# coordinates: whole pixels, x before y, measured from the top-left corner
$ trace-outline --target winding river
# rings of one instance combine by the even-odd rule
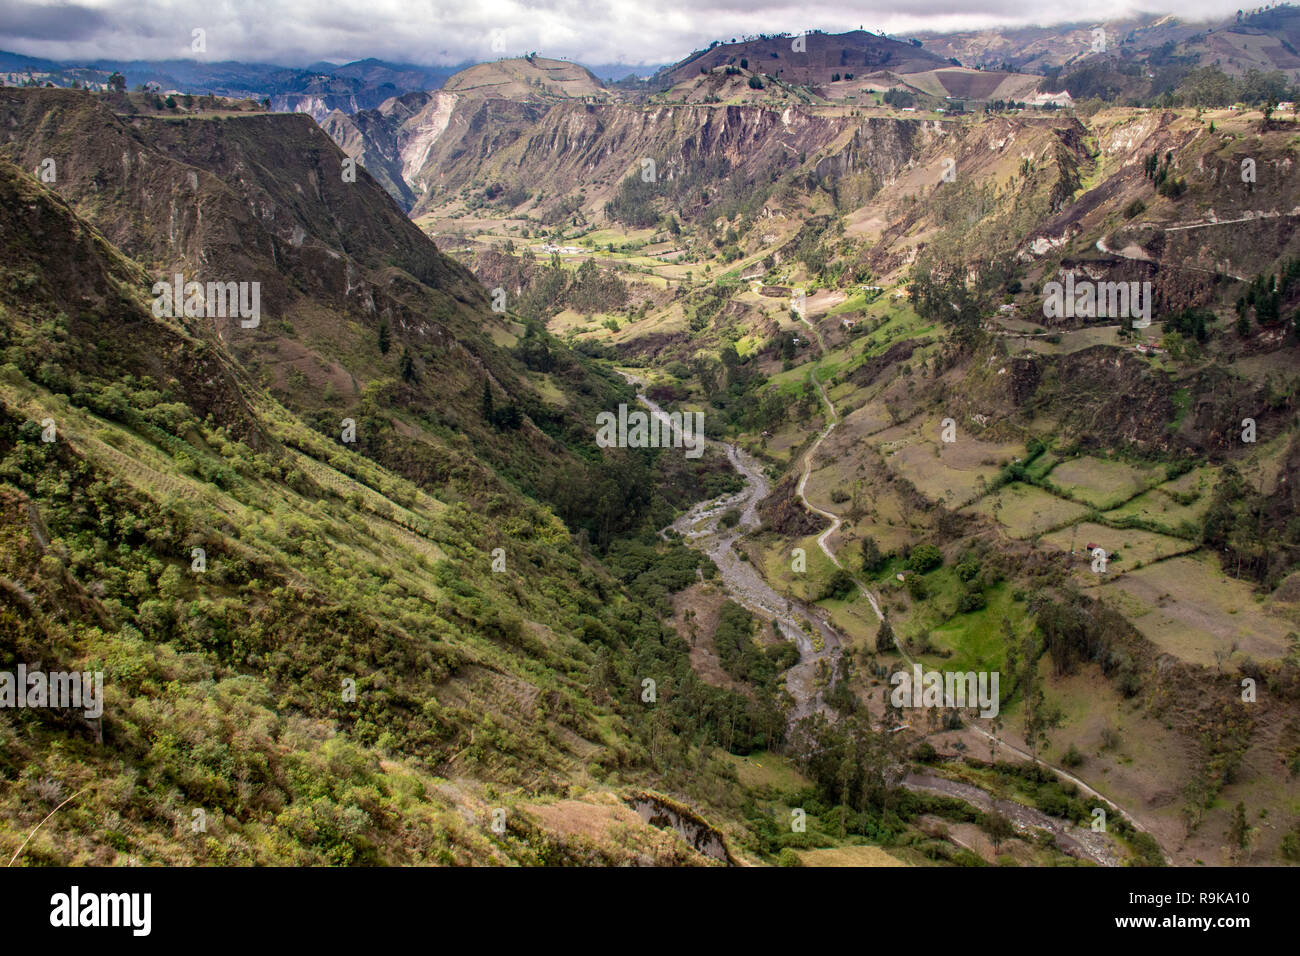
[[[782,634],[797,646],[801,660],[787,671],[786,686],[793,702],[788,718],[789,726],[815,712],[830,713],[824,699],[825,681],[832,676],[843,648],[839,634],[820,616],[803,603],[781,595],[768,584],[748,560],[741,558],[735,546],[741,536],[761,525],[757,509],[771,488],[759,461],[734,444],[709,438],[706,443],[722,451],[744,482],[741,492],[697,503],[669,526],[694,547],[704,551],[718,567],[722,584],[731,598],[764,620],[775,621]],[[957,797],[984,810],[1002,812],[1021,833],[1034,828],[1050,831],[1064,852],[1106,867],[1121,863],[1115,847],[1106,835],[1078,827],[1028,806],[994,796],[975,786],[925,774],[911,773],[900,782],[909,789]],[[657,419],[664,422],[668,415],[642,391],[645,381],[627,371],[620,373],[637,388],[637,399]],[[740,520],[730,528],[722,526],[722,515],[733,509],[740,512]],[[834,409],[818,387],[832,417],[831,425],[820,437],[824,438],[835,425]],[[825,545],[826,533],[817,542],[838,566],[839,562]],[[1074,776],[1063,774],[1088,792],[1097,795]],[[874,596],[858,581],[879,616]],[[805,470],[811,461],[816,444],[805,455]],[[806,470],[798,490],[801,495],[808,476]],[[837,523],[836,516],[814,509]]]
[[[757,529],[761,521],[756,510],[771,488],[759,462],[736,444],[709,439],[707,443],[723,451],[746,485],[736,494],[697,503],[670,526],[685,540],[706,553],[718,567],[723,585],[733,599],[764,620],[775,621],[782,634],[797,646],[801,660],[787,672],[786,685],[794,703],[789,715],[789,725],[814,712],[827,709],[823,699],[824,685],[816,679],[821,669],[829,679],[837,665],[842,643],[839,635],[828,623],[802,603],[779,594],[763,578],[748,560],[741,558],[734,545],[744,533]],[[638,389],[637,398],[657,419],[666,420],[666,412]],[[730,529],[721,525],[722,515],[733,509],[740,511],[740,521]],[[623,373],[640,389],[643,381]]]

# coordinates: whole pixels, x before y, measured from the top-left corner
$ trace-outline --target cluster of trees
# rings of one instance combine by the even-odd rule
[[[958,262],[923,262],[919,258],[910,275],[909,290],[914,309],[922,318],[939,323],[949,328],[958,342],[966,346],[974,344],[979,334],[983,308],[979,288],[967,282],[967,266]]]
[[[1096,99],[1139,107],[1170,108],[1184,106],[1223,108],[1240,102],[1251,106],[1264,106],[1286,100],[1295,100],[1300,92],[1281,71],[1262,71],[1252,67],[1239,77],[1230,76],[1216,65],[1196,66],[1196,57],[1154,51],[1148,63],[1122,62],[1106,59],[1089,60],[1063,77],[1058,67],[1045,72],[1047,89],[1066,89],[1075,100]]]
[[[1193,339],[1201,344],[1209,340],[1210,328],[1216,317],[1210,309],[1187,307],[1172,315],[1162,323],[1163,332],[1176,333],[1188,339]]]
[[[1294,100],[1298,91],[1281,71],[1264,71],[1250,69],[1238,79],[1228,75],[1215,66],[1207,66],[1189,71],[1175,91],[1163,94],[1169,101],[1168,105],[1198,106],[1214,108],[1226,107],[1238,102],[1256,106],[1262,106],[1288,99]]]
[[[1230,463],[1223,468],[1210,505],[1203,519],[1202,540],[1206,546],[1218,552],[1223,566],[1236,577],[1245,575],[1271,589],[1300,564],[1300,524],[1289,511],[1284,495],[1265,495],[1260,486],[1253,485]],[[1293,441],[1287,452],[1285,467],[1292,475],[1300,470],[1300,438]]]
[[[1153,151],[1144,161],[1144,177],[1152,181],[1161,195],[1176,199],[1180,197],[1186,190],[1186,180],[1171,174],[1172,158],[1172,151],[1167,151],[1162,160],[1157,151]]]
[[[897,108],[907,108],[916,106],[916,99],[915,95],[906,90],[891,88],[882,95],[882,101],[887,105],[893,106]]]
[[[752,684],[774,698],[780,687],[780,675],[799,660],[798,648],[792,643],[784,640],[764,650],[754,641],[755,617],[747,610],[729,599],[721,608],[719,621],[713,637],[714,646],[723,670],[736,679]]]
[[[1252,311],[1259,327],[1273,327],[1283,321],[1283,310],[1300,286],[1300,258],[1291,258],[1284,263],[1276,274],[1272,273],[1259,274],[1253,278],[1235,305],[1238,316],[1237,331],[1244,336],[1249,332],[1248,316]],[[1293,306],[1288,317],[1294,321],[1295,313]]]

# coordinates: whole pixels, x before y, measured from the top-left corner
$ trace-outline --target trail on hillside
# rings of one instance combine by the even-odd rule
[[[797,494],[807,509],[830,520],[831,525],[816,539],[820,549],[837,568],[845,570],[842,564],[827,542],[830,536],[840,529],[843,520],[836,514],[813,505],[806,496],[806,485],[811,475],[813,458],[821,445],[839,423],[838,415],[817,376],[815,368],[809,372],[809,377],[828,413],[829,422],[805,454],[803,460],[803,470],[797,488]],[[857,576],[849,572],[858,590],[868,599],[879,621],[884,621],[884,616],[876,597]],[[798,302],[794,307],[803,323],[810,329],[818,343],[820,354],[824,356],[826,351],[821,332],[806,318],[806,309]],[[897,648],[909,665],[914,663],[899,640]]]
[[[803,471],[797,489],[799,497],[807,508],[831,521],[831,526],[818,537],[818,545],[838,569],[844,566],[827,543],[829,537],[842,526],[842,517],[813,505],[806,496],[805,489],[812,470],[813,457],[826,437],[833,431],[839,422],[838,416],[814,369],[808,375],[827,410],[829,423],[806,453],[803,460]],[[1141,832],[1152,834],[1133,815],[1071,773],[1017,747],[977,726],[972,720],[966,726],[981,737],[1026,759],[1040,764],[1077,786],[1085,793],[1117,809]],[[803,323],[810,329],[817,341],[820,354],[824,357],[826,350],[821,333],[807,317],[806,312],[797,298],[794,307]],[[883,621],[884,617],[876,598],[860,579],[850,571],[851,577],[859,590],[869,601],[878,618]],[[901,635],[895,633],[896,650],[909,666],[914,666],[915,662],[906,649]]]
[[[751,563],[738,554],[735,544],[744,533],[757,529],[761,522],[756,508],[771,490],[760,463],[735,444],[709,439],[706,443],[722,450],[745,484],[741,491],[731,495],[699,502],[670,525],[687,542],[705,552],[718,568],[724,585],[734,600],[763,619],[775,621],[782,635],[799,649],[800,661],[786,672],[786,687],[793,701],[788,717],[788,727],[815,712],[829,712],[823,697],[828,678],[834,673],[842,647],[841,637],[824,619],[801,602],[787,598],[773,589]],[[645,381],[627,373],[623,375],[638,388],[637,399],[660,421],[668,419],[663,409],[641,391]],[[731,528],[721,526],[722,515],[735,508],[741,519]]]
[[[723,585],[734,600],[762,618],[774,621],[783,635],[797,646],[801,660],[786,673],[786,687],[792,701],[786,724],[791,730],[800,719],[820,711],[832,716],[823,696],[844,647],[840,635],[827,621],[801,602],[779,594],[734,546],[741,536],[761,525],[756,509],[771,489],[759,461],[733,443],[709,439],[705,442],[723,451],[745,485],[735,494],[698,502],[669,526],[693,546],[705,551],[718,567]],[[1034,808],[997,798],[977,787],[923,775],[910,774],[900,783],[909,789],[957,796],[956,788],[961,786],[963,799],[974,800],[976,806],[1012,805],[1007,815],[1019,830],[1035,827],[1054,833],[1062,850],[1110,867],[1119,863],[1104,836],[1091,837]],[[807,507],[831,520],[831,528],[818,538],[819,547],[837,567],[843,567],[826,540],[843,522],[839,516],[811,505],[802,492],[810,473],[813,454],[839,421],[833,406],[814,374],[812,380],[828,410],[830,422],[804,456],[804,470],[798,492]],[[660,422],[668,420],[665,411],[644,393],[645,380],[627,372],[620,373],[637,388],[637,399]],[[1113,807],[1114,803],[1063,770],[1043,764]],[[879,619],[884,619],[876,598],[854,574],[855,584],[870,602]],[[741,518],[731,529],[721,526],[722,515],[735,508]],[[998,744],[1030,760],[1030,755],[999,739]],[[910,667],[914,662],[900,642],[897,650]],[[988,739],[996,739],[972,725],[971,729]],[[821,347],[821,335],[804,319],[818,339]]]

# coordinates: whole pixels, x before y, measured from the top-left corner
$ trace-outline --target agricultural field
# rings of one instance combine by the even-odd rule
[[[1028,539],[1046,532],[1076,523],[1092,512],[1087,506],[1061,498],[1036,486],[1020,483],[1012,483],[1001,488],[967,507],[964,511],[982,514],[995,520],[1011,536],[1018,539]]]

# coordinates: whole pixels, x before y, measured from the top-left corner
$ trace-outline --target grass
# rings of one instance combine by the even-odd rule
[[[1081,567],[1087,567],[1092,559],[1084,553],[1089,542],[1105,549],[1109,559],[1108,574],[1125,573],[1156,560],[1187,551],[1195,547],[1184,540],[1135,528],[1117,529],[1088,520],[1041,537],[1043,543],[1067,552],[1073,548]]]
[[[987,606],[979,611],[954,615],[944,623],[929,629],[931,643],[937,650],[948,653],[941,657],[928,656],[928,660],[946,670],[971,671],[998,671],[1003,667],[1007,650],[1002,625],[1003,618],[1009,619],[1018,634],[1025,627],[1026,615],[1024,605],[1014,600],[1011,587],[1004,582],[986,591]],[[959,583],[955,573],[934,572],[927,580],[935,579],[935,595],[929,603],[951,608],[959,593]]]
[[[1012,537],[1023,540],[1056,528],[1073,523],[1090,513],[1090,509],[1083,505],[1055,496],[1040,488],[1020,483],[1013,483],[1002,488],[967,509],[994,518]]]
[[[1226,575],[1214,556],[1202,553],[1174,558],[1128,574],[1106,589],[1108,599],[1116,600],[1135,626],[1160,649],[1183,660],[1209,667],[1218,665],[1216,653],[1226,655],[1235,647],[1238,653],[1224,659],[1234,669],[1246,655],[1257,660],[1275,660],[1286,655],[1290,648],[1287,635],[1296,628],[1293,622],[1260,606],[1249,583]]]
[[[1158,483],[1164,476],[1163,470],[1152,466],[1141,467],[1118,461],[1085,456],[1058,463],[1051,471],[1045,481],[1052,489],[1091,506],[1104,510],[1118,506]]]

